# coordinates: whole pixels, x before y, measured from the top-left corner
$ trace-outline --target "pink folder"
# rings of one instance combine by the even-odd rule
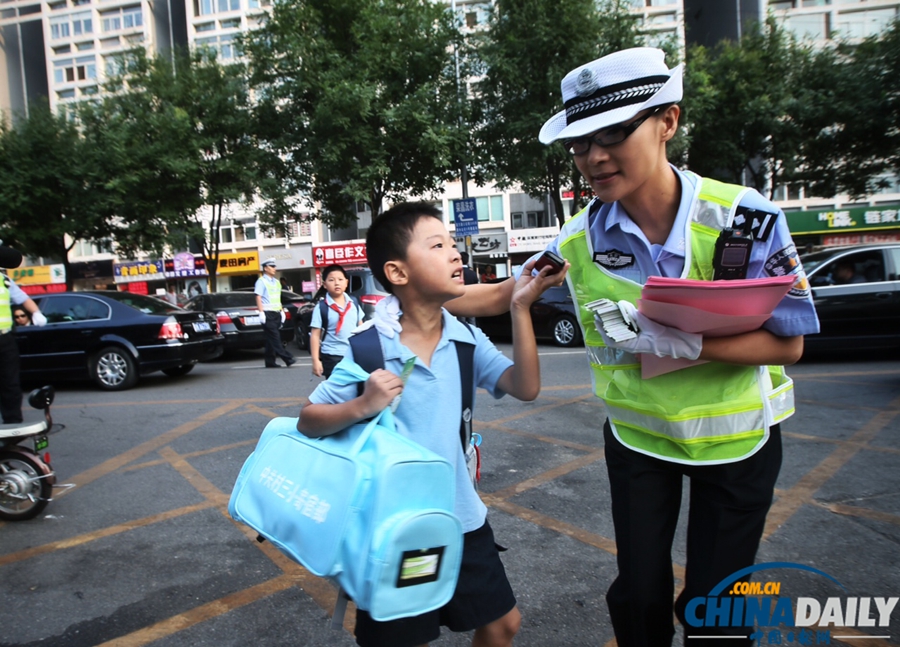
[[[726,336],[757,330],[771,315],[773,310],[790,289],[796,277],[789,275],[769,278],[725,281],[704,281],[658,277],[650,277],[644,287],[638,305],[639,311],[656,322],[692,333],[701,333],[705,336]],[[647,379],[686,367],[704,363],[705,360],[676,359],[648,354],[641,354],[642,378]]]

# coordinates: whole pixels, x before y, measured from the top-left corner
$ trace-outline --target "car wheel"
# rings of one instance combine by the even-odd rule
[[[161,371],[165,374],[171,377],[176,377],[185,375],[192,371],[196,364],[186,364],[180,366],[164,369]]]
[[[566,316],[562,316],[553,324],[553,340],[558,346],[569,347],[577,345],[580,340],[580,331],[576,322],[573,318]]]
[[[136,364],[129,352],[120,346],[110,346],[102,349],[94,356],[91,365],[91,376],[100,388],[106,390],[123,390],[131,388],[137,383],[138,375]]]

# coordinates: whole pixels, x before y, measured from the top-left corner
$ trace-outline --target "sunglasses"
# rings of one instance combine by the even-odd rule
[[[660,106],[629,124],[617,124],[601,130],[591,135],[571,139],[564,141],[564,147],[573,156],[585,155],[590,149],[592,143],[602,147],[608,147],[617,145],[622,143],[646,121],[667,106]]]

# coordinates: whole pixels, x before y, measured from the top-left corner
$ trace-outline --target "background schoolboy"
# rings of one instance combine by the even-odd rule
[[[670,645],[674,634],[672,619],[674,590],[671,549],[680,508],[683,476],[691,479],[685,586],[673,605],[689,645],[749,645],[753,627],[690,628],[682,614],[689,599],[705,596],[719,581],[754,562],[781,462],[780,422],[793,413],[792,384],[779,365],[796,363],[803,350],[803,335],[819,332],[807,282],[782,211],[753,190],[712,181],[674,168],[666,160],[666,144],[676,133],[682,95],[682,67],[667,68],[662,50],[636,47],[595,60],[570,72],[561,82],[564,109],[545,123],[538,138],[546,144],[561,140],[597,198],[565,224],[556,240],[547,247],[572,263],[567,280],[579,308],[596,395],[605,401],[609,416],[603,428],[616,538],[619,574],[608,590],[607,602],[619,647]],[[794,286],[760,330],[730,337],[705,338],[656,324],[636,313],[642,332],[632,341],[616,343],[598,331],[586,303],[603,297],[634,305],[649,275],[712,280],[714,241],[733,216],[744,216],[753,239],[747,278],[794,274]],[[484,286],[473,286],[464,298],[447,306],[456,314],[495,314],[510,287],[499,283],[491,296]],[[707,360],[705,364],[642,381],[638,356],[642,353]]]
[[[322,270],[322,278],[326,293],[325,297],[327,318],[323,323],[320,307],[316,307],[313,311],[310,326],[310,352],[312,359],[312,373],[317,376],[329,377],[335,366],[346,354],[349,347],[348,340],[351,334],[362,321],[364,314],[354,301],[346,293],[349,280],[343,267],[339,265],[329,265]],[[323,329],[325,332],[323,342]]]
[[[314,437],[335,433],[380,411],[402,393],[394,418],[399,432],[449,460],[454,467],[457,481],[455,509],[465,532],[463,562],[454,598],[443,608],[427,614],[391,622],[375,622],[365,611],[357,611],[356,641],[364,647],[415,647],[439,638],[441,624],[455,631],[474,630],[473,647],[504,647],[510,645],[520,625],[520,616],[486,517],[486,509],[471,483],[459,437],[461,386],[455,340],[474,344],[474,383],[498,398],[507,393],[521,400],[534,400],[540,391],[540,370],[529,307],[547,287],[558,282],[558,277],[548,277],[546,270],[532,278],[529,274],[516,284],[509,307],[513,323],[513,362],[500,353],[479,329],[461,323],[443,309],[443,303],[465,293],[460,255],[436,208],[426,203],[402,203],[377,218],[367,234],[367,256],[375,278],[393,295],[379,302],[372,322],[378,328],[386,369],[374,371],[367,380],[363,394],[357,397],[356,385],[342,387],[329,380],[318,386],[301,412],[297,430]],[[405,386],[399,375],[410,357],[416,360]],[[344,362],[353,361],[351,350]]]

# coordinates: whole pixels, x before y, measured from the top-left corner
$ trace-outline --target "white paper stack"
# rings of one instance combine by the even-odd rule
[[[600,299],[589,303],[585,306],[600,318],[605,333],[616,342],[620,342],[635,338],[638,331],[636,324],[626,313],[621,310],[616,302],[608,299]]]

